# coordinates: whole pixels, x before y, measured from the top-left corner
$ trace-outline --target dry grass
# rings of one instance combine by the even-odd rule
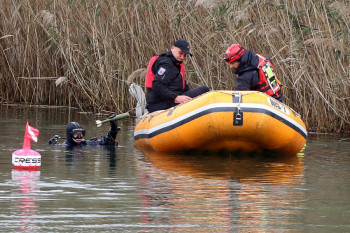
[[[125,112],[136,106],[128,91],[128,77],[135,71],[145,68],[151,56],[165,52],[176,39],[183,38],[190,42],[194,56],[187,61],[187,79],[191,86],[206,84],[212,89],[234,89],[235,85],[234,75],[222,58],[227,47],[232,43],[240,43],[246,48],[271,57],[285,86],[286,103],[292,107],[303,116],[309,130],[321,132],[350,132],[350,95],[349,35],[350,9],[348,1],[326,0],[295,1],[279,0],[242,1],[222,0],[133,0],[127,1],[119,0],[93,1],[25,0],[21,1],[1,0],[0,8],[0,101],[61,106],[72,101],[72,105],[88,111],[100,112],[105,111]],[[24,79],[18,77],[67,77],[68,81],[56,87],[55,80],[45,79]],[[143,85],[143,80],[137,79],[138,84]]]

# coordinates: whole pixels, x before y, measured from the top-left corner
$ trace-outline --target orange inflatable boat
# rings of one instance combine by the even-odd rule
[[[159,111],[148,114],[142,116],[135,128],[134,135],[136,147],[141,150],[152,150],[164,152],[189,151],[189,150],[218,152],[223,151],[232,152],[236,151],[245,152],[255,152],[272,151],[281,154],[296,154],[302,149],[305,144],[307,136],[307,131],[305,125],[298,114],[292,109],[271,97],[263,93],[255,91],[211,91],[191,100],[191,101],[163,111]]]

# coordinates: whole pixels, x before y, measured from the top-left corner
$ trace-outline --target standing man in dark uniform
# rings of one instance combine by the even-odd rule
[[[190,90],[190,89],[185,80],[185,71],[183,62],[188,55],[192,56],[188,42],[184,40],[177,40],[171,47],[169,51],[158,56],[152,58],[148,66],[146,80],[147,93],[146,96],[147,105],[146,107],[149,112],[153,112],[159,110],[164,110],[174,106],[177,104],[184,103],[210,90],[207,86],[200,86]]]

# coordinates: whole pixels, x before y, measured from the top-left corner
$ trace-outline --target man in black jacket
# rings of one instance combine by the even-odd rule
[[[225,54],[225,61],[229,63],[230,67],[235,70],[235,72],[238,76],[236,82],[236,90],[257,90],[265,93],[282,102],[283,100],[283,96],[279,80],[278,79],[274,68],[269,58],[258,54],[254,52],[244,48],[238,44],[232,44],[227,50]]]
[[[165,53],[161,54],[149,67],[149,71],[145,81],[150,80],[148,87],[146,83],[147,91],[146,97],[147,105],[146,107],[149,112],[153,112],[159,110],[163,110],[174,106],[177,104],[184,103],[199,95],[200,95],[210,90],[205,86],[200,86],[190,90],[190,89],[185,80],[184,73],[184,67],[183,62],[188,55],[192,56],[188,42],[184,40],[177,40],[171,47],[171,49]],[[152,75],[152,78],[148,77]]]

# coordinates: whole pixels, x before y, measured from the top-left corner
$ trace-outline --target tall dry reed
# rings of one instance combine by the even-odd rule
[[[350,132],[349,116],[350,96],[350,71],[349,58],[350,10],[349,1],[323,0],[272,0],[249,1],[229,0],[200,0],[196,1],[180,0],[107,0],[103,1],[83,0],[35,0],[1,0],[0,8],[0,102],[17,102],[29,104],[66,105],[71,101],[73,105],[82,109],[97,112],[105,110],[119,112],[124,112],[133,108],[136,104],[129,94],[127,78],[134,71],[146,67],[151,56],[162,53],[167,50],[176,39],[183,38],[189,41],[194,55],[186,62],[188,83],[192,86],[206,84],[212,89],[235,89],[235,76],[222,59],[226,48],[232,43],[240,43],[246,48],[270,57],[273,61],[285,88],[285,102],[301,114],[310,131],[327,132]],[[56,86],[53,78],[67,77],[68,81]],[[143,85],[142,77],[133,81]]]

